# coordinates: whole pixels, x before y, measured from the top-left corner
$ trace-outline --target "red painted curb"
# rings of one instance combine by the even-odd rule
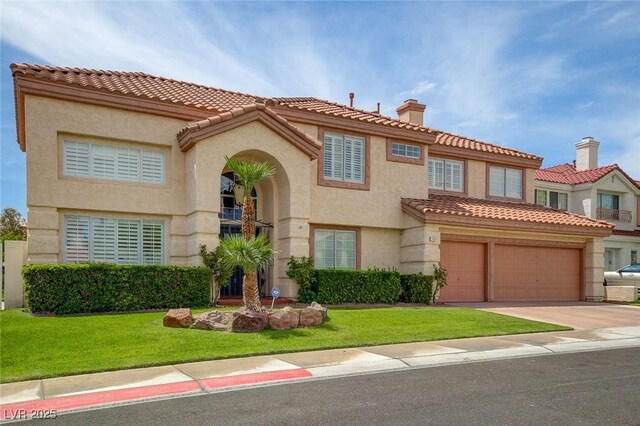
[[[199,380],[200,384],[206,389],[215,389],[233,386],[266,382],[290,379],[311,377],[313,375],[308,370],[302,369],[290,369],[277,371],[256,373],[234,376],[223,377]]]
[[[14,418],[20,414],[30,416],[35,413],[49,410],[62,411],[118,402],[133,400],[165,395],[189,393],[194,392],[201,391],[201,386],[195,381],[182,382],[166,384],[145,386],[127,389],[97,392],[40,400],[28,401],[3,405],[0,406],[0,418]]]
[[[59,412],[102,405],[111,403],[131,401],[148,398],[167,395],[177,395],[202,391],[202,388],[209,389],[217,389],[234,386],[308,377],[313,375],[306,369],[291,369],[285,370],[207,379],[138,387],[125,389],[95,392],[55,398],[29,401],[0,405],[0,419],[15,419],[20,418],[24,419],[47,412]]]

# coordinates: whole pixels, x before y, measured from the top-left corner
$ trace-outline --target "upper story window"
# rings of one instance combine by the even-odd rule
[[[632,222],[632,212],[629,210],[620,210],[620,199],[619,195],[606,193],[597,193],[597,213],[596,218],[609,221],[614,221],[628,223]]]
[[[489,195],[492,196],[519,199],[523,199],[523,173],[521,169],[514,169],[501,167],[491,166],[489,170]]]
[[[536,204],[560,210],[568,210],[568,194],[560,192],[543,190],[535,190]]]
[[[619,210],[619,196],[614,194],[598,193],[597,197],[598,208],[602,209]]]
[[[421,150],[420,146],[404,144],[402,143],[397,143],[393,142],[392,145],[392,155],[396,156],[412,158],[418,159],[421,158]]]
[[[140,265],[155,265],[164,264],[164,235],[165,225],[163,220],[150,220],[107,218],[69,215],[64,217],[64,250],[66,262],[95,262]]]
[[[453,160],[430,157],[428,160],[428,185],[430,189],[437,189],[458,192],[464,192],[464,162],[462,161]]]
[[[69,176],[147,183],[154,183],[159,184],[164,183],[165,176],[165,160],[163,152],[126,148],[99,144],[64,141],[64,175]]]
[[[324,178],[330,180],[357,183],[365,183],[365,138],[330,132],[325,132],[324,137],[324,149],[323,170]]]

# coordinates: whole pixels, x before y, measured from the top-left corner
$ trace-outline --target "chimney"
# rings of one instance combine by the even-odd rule
[[[410,123],[418,125],[423,125],[423,115],[426,108],[426,105],[418,103],[418,101],[414,99],[407,99],[401,106],[396,109],[399,116],[399,120],[406,123]]]
[[[576,160],[575,165],[577,171],[588,170],[593,169],[598,167],[598,149],[600,142],[589,136],[582,138],[582,140],[576,144]]]

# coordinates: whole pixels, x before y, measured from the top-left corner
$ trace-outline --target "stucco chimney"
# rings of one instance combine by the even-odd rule
[[[407,99],[401,106],[396,109],[400,121],[419,125],[423,125],[423,117],[426,105],[418,103],[418,101],[414,99]]]
[[[601,143],[590,136],[582,138],[582,140],[576,144],[576,171],[586,170],[593,169],[598,167],[598,148]]]

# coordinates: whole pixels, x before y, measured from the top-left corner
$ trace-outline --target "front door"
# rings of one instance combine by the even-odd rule
[[[615,256],[615,251],[611,249],[605,249],[604,260],[604,270],[607,271],[616,271]]]
[[[242,298],[243,272],[240,267],[236,267],[227,286],[221,288],[221,297],[236,298]],[[242,233],[240,225],[229,225],[221,224],[220,238],[230,235],[237,235]]]

